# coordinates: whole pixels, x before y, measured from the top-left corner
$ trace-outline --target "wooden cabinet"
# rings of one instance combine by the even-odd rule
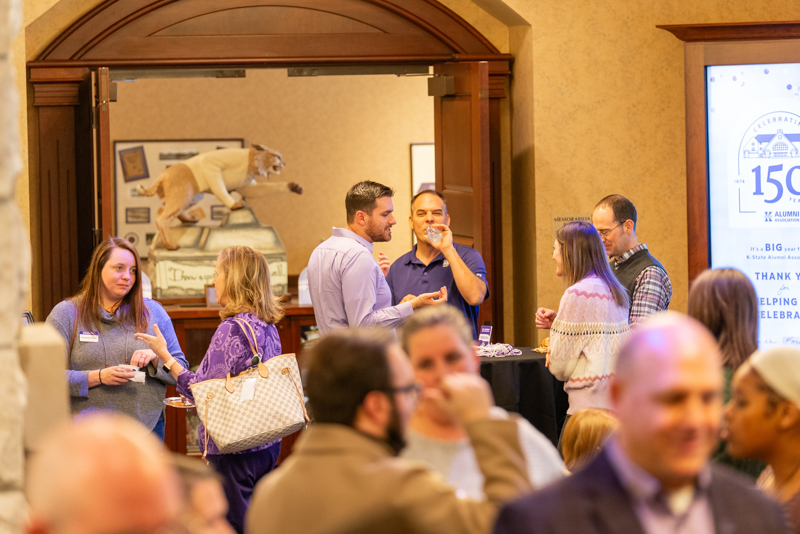
[[[219,314],[220,308],[192,305],[178,305],[173,304],[163,306],[172,320],[177,338],[191,367],[198,365],[202,360],[213,336],[221,321]],[[312,307],[298,305],[296,299],[284,305],[285,316],[277,325],[283,353],[295,353],[300,364],[302,350],[306,339],[316,334],[316,323]],[[201,453],[187,446],[187,423],[188,413],[182,409],[166,407],[165,444],[172,452],[194,455]],[[297,435],[284,438],[281,454],[281,459],[288,454]],[[177,396],[174,386],[168,386],[168,396]]]

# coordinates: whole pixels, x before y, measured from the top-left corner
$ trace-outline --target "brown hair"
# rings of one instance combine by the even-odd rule
[[[309,355],[309,362],[306,372],[306,392],[315,421],[321,423],[335,423],[349,426],[353,425],[358,408],[362,405],[365,396],[372,391],[388,391],[391,387],[391,371],[387,357],[389,347],[396,342],[391,331],[367,328],[358,330],[344,329],[338,330],[326,335],[315,344]]]
[[[702,323],[715,337],[722,353],[724,365],[735,370],[758,348],[758,303],[754,287],[746,275],[735,269],[707,269],[696,278],[691,287],[688,298],[688,315]]]
[[[102,285],[102,271],[108,261],[114,249],[121,248],[131,253],[134,257],[136,274],[133,286],[123,298],[116,312],[116,317],[125,328],[134,327],[136,332],[146,332],[149,321],[149,310],[144,303],[141,280],[141,262],[136,248],[129,242],[123,238],[110,237],[98,245],[93,252],[87,272],[81,282],[78,292],[72,298],[78,310],[78,323],[88,328],[93,324],[97,325],[102,321],[97,309],[101,306],[100,295],[100,289]]]
[[[591,223],[583,221],[574,221],[566,224],[559,229],[556,235],[556,239],[561,248],[563,267],[563,276],[565,283],[565,287],[570,287],[586,277],[593,274],[603,280],[612,294],[617,305],[624,308],[628,308],[630,303],[627,291],[620,283],[611,270],[602,240],[598,232]]]
[[[218,256],[218,268],[222,270],[225,277],[225,297],[227,302],[220,312],[220,316],[223,320],[241,313],[249,311],[253,313],[268,324],[276,324],[283,316],[283,311],[272,291],[268,264],[263,254],[248,246],[234,245],[221,250]]]
[[[632,220],[634,227],[634,231],[636,230],[637,220],[637,211],[631,201],[619,194],[612,194],[600,200],[595,207],[595,209],[602,207],[609,207],[613,212],[615,221],[620,224],[624,223],[628,220]]]
[[[608,438],[619,426],[617,419],[609,411],[595,408],[586,408],[577,411],[570,417],[565,425],[562,440],[562,450],[566,467],[570,472],[574,472],[582,468],[594,459],[600,451]]]
[[[376,206],[378,199],[384,197],[393,197],[394,191],[390,188],[382,184],[370,181],[363,181],[356,184],[349,189],[346,195],[345,204],[346,209],[347,223],[353,223],[357,212],[362,211],[371,216]]]

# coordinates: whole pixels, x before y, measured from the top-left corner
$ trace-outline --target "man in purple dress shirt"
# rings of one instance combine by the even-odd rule
[[[376,182],[363,181],[356,184],[348,191],[345,202],[347,217],[347,228],[333,228],[332,237],[321,244],[313,251],[308,266],[309,288],[318,328],[322,335],[339,328],[379,326],[394,329],[416,308],[444,303],[447,299],[447,290],[443,287],[436,292],[425,293],[399,305],[392,306],[392,295],[381,267],[373,257],[373,243],[391,241],[391,227],[397,223],[393,215],[392,189]]]
[[[447,288],[448,304],[458,308],[465,316],[473,331],[473,339],[477,339],[479,331],[478,322],[479,306],[489,295],[485,265],[480,253],[473,248],[454,243],[450,226],[450,219],[444,197],[438,191],[424,190],[412,198],[409,224],[417,239],[417,243],[412,249],[393,263],[386,278],[392,293],[392,303],[396,304],[412,300],[418,294],[432,288],[443,286]],[[434,244],[426,235],[426,229],[431,226],[441,231],[442,239]]]
[[[748,479],[722,466],[710,465],[708,459],[716,447],[722,411],[721,391],[723,382],[721,357],[715,339],[700,323],[680,314],[668,312],[647,320],[629,339],[620,351],[610,389],[613,408],[620,422],[619,430],[594,460],[582,470],[538,493],[511,503],[501,513],[495,528],[495,534],[525,533],[550,534],[746,534],[789,533],[780,505],[759,493]]]

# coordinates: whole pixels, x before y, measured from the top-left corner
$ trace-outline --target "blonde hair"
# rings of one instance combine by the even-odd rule
[[[576,221],[565,224],[556,232],[556,239],[561,249],[565,287],[570,287],[588,276],[594,274],[602,280],[608,288],[618,307],[628,308],[630,303],[627,291],[621,284],[611,270],[606,252],[599,233],[592,224],[582,221]]]
[[[610,435],[616,431],[618,424],[616,417],[606,410],[594,408],[586,408],[577,411],[569,418],[565,426],[562,439],[562,450],[566,467],[570,472],[574,472],[582,468],[595,458]]]
[[[267,261],[261,253],[250,247],[237,245],[226,248],[219,252],[217,268],[221,270],[225,278],[224,294],[227,302],[220,312],[220,316],[223,320],[244,312],[251,312],[269,324],[276,324],[283,316],[283,310],[272,293],[269,268]]]

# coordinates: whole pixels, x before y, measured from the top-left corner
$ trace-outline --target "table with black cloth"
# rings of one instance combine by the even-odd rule
[[[480,373],[491,385],[496,405],[510,412],[518,412],[556,445],[568,406],[568,398],[563,389],[563,383],[555,378],[545,366],[545,354],[536,353],[530,348],[517,347],[523,353],[519,356],[480,358]]]

